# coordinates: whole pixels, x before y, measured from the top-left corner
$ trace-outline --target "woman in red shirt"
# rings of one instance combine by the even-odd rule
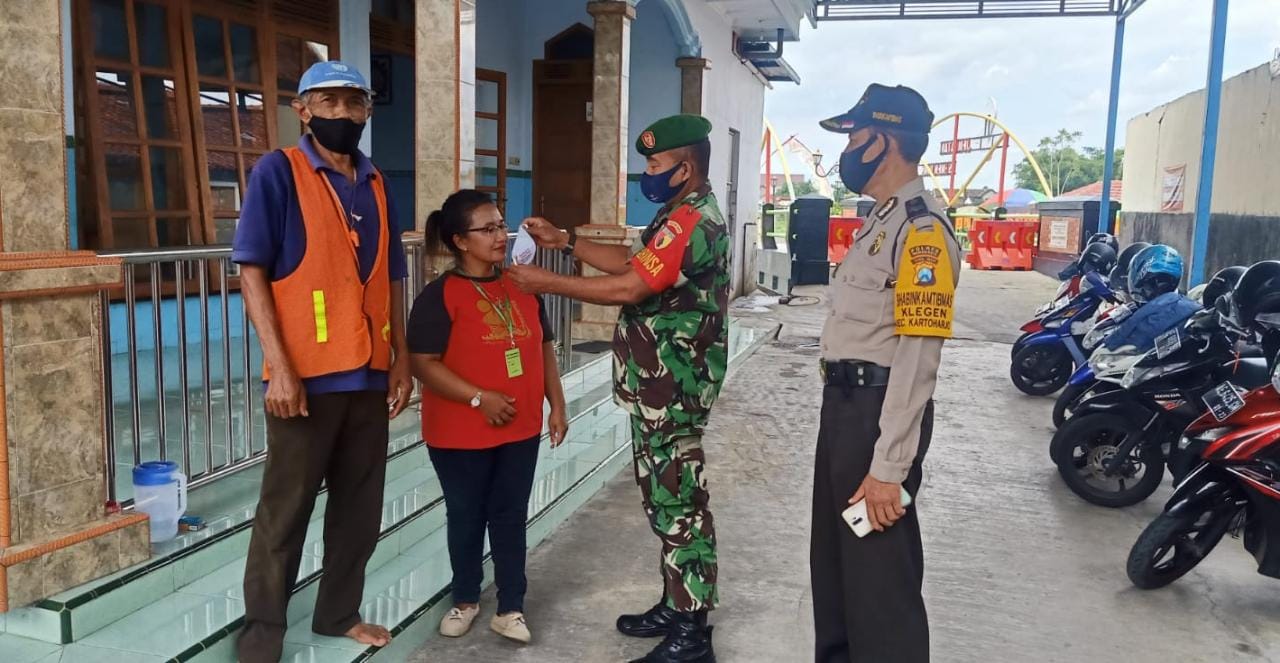
[[[457,260],[454,268],[426,286],[414,303],[407,328],[413,373],[423,384],[423,436],[442,488],[447,510],[447,537],[453,576],[453,607],[440,623],[441,634],[457,638],[468,632],[479,610],[484,536],[487,527],[494,563],[499,605],[490,625],[495,632],[522,643],[531,639],[523,614],[527,514],[543,424],[543,400],[550,402],[549,428],[552,448],[561,444],[567,431],[565,400],[552,346],[553,339],[540,298],[521,292],[501,270],[506,258],[507,230],[500,212],[487,194],[469,189],[454,193],[426,220],[427,251],[449,250]]]

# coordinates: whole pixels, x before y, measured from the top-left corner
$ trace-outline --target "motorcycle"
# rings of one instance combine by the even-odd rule
[[[1207,412],[1189,425],[1177,446],[1198,455],[1199,462],[1178,485],[1161,514],[1141,533],[1128,555],[1126,571],[1132,583],[1140,589],[1155,589],[1168,585],[1190,571],[1212,551],[1226,533],[1243,534],[1243,544],[1258,562],[1258,573],[1280,579],[1280,376],[1272,373],[1271,384],[1245,392],[1233,380],[1223,382],[1204,394]]]
[[[1025,326],[1023,330],[1034,329],[1015,346],[1010,372],[1011,380],[1020,391],[1033,396],[1042,396],[1057,392],[1065,385],[1078,366],[1088,361],[1081,344],[1089,322],[1103,302],[1118,303],[1118,299],[1101,276],[1095,272],[1090,272],[1083,278],[1081,294],[1052,310],[1041,319]]]
[[[1052,300],[1038,307],[1034,313],[1032,319],[1020,328],[1021,334],[1011,347],[1011,359],[1020,350],[1024,341],[1034,334],[1043,330],[1043,319],[1051,313],[1066,305],[1079,294],[1082,276],[1078,275],[1062,281]]]
[[[1113,352],[1099,347],[1105,339],[1118,329],[1119,325],[1135,311],[1138,304],[1121,304],[1099,312],[1097,321],[1084,337],[1081,347],[1087,352],[1092,353],[1088,362],[1080,367],[1070,378],[1056,400],[1052,415],[1054,427],[1059,427],[1070,417],[1074,407],[1095,392],[1107,391],[1118,388],[1119,382],[1129,364],[1125,363],[1121,369],[1108,355],[1132,357],[1134,362],[1141,355],[1126,348],[1121,352]],[[1094,356],[1101,351],[1108,360],[1104,370],[1111,376],[1102,376],[1095,365]]]
[[[1167,463],[1177,482],[1191,466],[1183,450],[1174,445],[1184,428],[1203,414],[1206,407],[1199,398],[1225,379],[1251,388],[1267,382],[1267,363],[1260,359],[1238,357],[1235,337],[1218,325],[1215,312],[1203,311],[1184,326],[1176,327],[1159,336],[1155,346],[1128,369],[1118,390],[1097,394],[1078,405],[1075,414],[1054,436],[1049,453],[1066,485],[1084,500],[1106,507],[1122,507],[1142,502],[1158,488]]]

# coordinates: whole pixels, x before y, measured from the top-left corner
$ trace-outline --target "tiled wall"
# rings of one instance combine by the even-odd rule
[[[0,245],[6,251],[40,251],[63,250],[67,248],[66,160],[64,146],[62,46],[60,35],[60,2],[56,0],[0,1],[0,200],[3,204]]]

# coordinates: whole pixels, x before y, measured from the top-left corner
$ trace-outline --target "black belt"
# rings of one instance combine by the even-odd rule
[[[890,373],[889,368],[865,361],[847,360],[832,361],[822,360],[820,364],[820,371],[824,384],[829,385],[846,387],[876,387],[888,385]]]

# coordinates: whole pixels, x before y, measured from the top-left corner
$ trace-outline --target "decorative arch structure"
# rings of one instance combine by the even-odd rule
[[[971,112],[954,112],[937,119],[933,125],[933,129],[957,117],[971,117],[983,120],[1001,129],[1016,145],[1030,164],[1045,193],[1049,194],[1051,190],[1040,166],[1035,159],[1034,155],[1009,127],[993,116]],[[985,167],[991,156],[1002,143],[998,142],[989,149],[979,165],[964,184],[956,190],[964,191],[980,171]],[[923,164],[935,188],[950,205],[955,203],[947,194],[946,190],[927,164]]]
[[[658,5],[663,9],[679,50],[679,58],[702,58],[702,46],[700,38],[691,21],[682,0],[649,0],[649,5]],[[631,0],[632,4],[638,6],[643,0]]]

